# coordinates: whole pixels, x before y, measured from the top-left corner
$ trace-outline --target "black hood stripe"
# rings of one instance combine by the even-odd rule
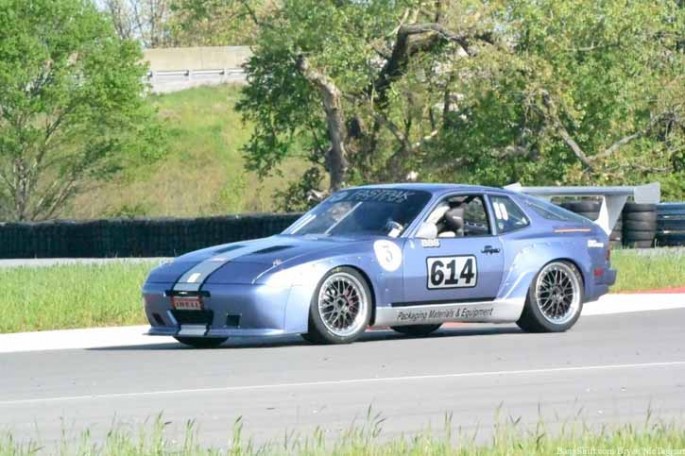
[[[258,250],[249,254],[250,255],[256,255],[263,254],[272,253],[289,249],[293,247],[292,245],[280,245],[278,246],[273,246]]]

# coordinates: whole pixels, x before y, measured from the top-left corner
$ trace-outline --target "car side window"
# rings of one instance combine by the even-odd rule
[[[447,197],[439,203],[426,220],[429,223],[433,223],[437,226],[438,237],[443,238],[460,237],[486,236],[491,234],[488,218],[484,202],[482,197],[478,195],[460,195]]]
[[[528,226],[530,222],[527,217],[515,202],[511,198],[504,196],[491,196],[490,199],[493,209],[497,229],[499,233],[508,233]]]

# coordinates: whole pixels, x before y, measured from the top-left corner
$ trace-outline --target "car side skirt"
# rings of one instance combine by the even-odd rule
[[[491,301],[442,303],[433,305],[426,304],[412,305],[404,305],[400,307],[377,307],[374,326],[401,326],[423,324],[434,324],[447,322],[496,323],[514,322],[519,319],[525,302],[525,298],[509,298]]]

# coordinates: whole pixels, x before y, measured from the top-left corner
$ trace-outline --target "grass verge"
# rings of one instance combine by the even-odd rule
[[[477,444],[473,436],[453,435],[449,420],[445,419],[445,429],[440,435],[427,431],[412,436],[387,439],[382,435],[381,420],[366,426],[352,427],[331,440],[325,430],[318,428],[311,436],[287,438],[282,442],[256,445],[242,437],[242,427],[239,419],[225,448],[213,448],[200,444],[194,422],[188,422],[180,439],[167,437],[162,419],[158,419],[153,426],[133,431],[115,427],[98,443],[87,430],[76,440],[64,439],[51,447],[38,441],[22,442],[16,440],[9,434],[0,437],[0,456],[11,455],[16,456],[40,453],[87,456],[132,455],[149,456],[174,455],[229,455],[234,456],[307,455],[371,456],[420,455],[460,456],[473,455],[481,456],[616,455],[685,455],[685,431],[676,424],[647,424],[640,428],[631,425],[594,431],[584,427],[580,430],[564,428],[558,433],[548,432],[542,424],[531,431],[522,431],[514,425],[497,426],[489,444]]]
[[[13,268],[0,268],[0,281],[3,299],[3,311],[0,320],[0,333],[85,327],[146,324],[140,297],[140,288],[147,274],[155,263],[151,262],[134,263],[113,262],[101,265],[68,265],[34,268],[25,267]],[[613,253],[612,262],[619,272],[617,284],[612,288],[612,292],[623,292],[685,286],[685,253],[681,250],[646,254],[628,250],[619,250]]]
[[[622,292],[641,291],[681,287],[685,286],[685,249],[662,248],[664,249],[638,250],[617,250],[612,252],[612,267],[618,270],[617,281],[611,292]]]
[[[118,261],[100,265],[64,265],[45,267],[32,267],[0,268],[0,281],[3,299],[0,323],[0,333],[84,327],[128,325],[145,323],[142,307],[140,288],[147,274],[157,262],[144,262],[138,263]]]

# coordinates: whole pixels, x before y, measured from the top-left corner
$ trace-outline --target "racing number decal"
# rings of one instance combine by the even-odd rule
[[[451,256],[449,257],[431,257],[427,258],[428,289],[460,288],[475,287],[477,283],[477,262],[475,256]]]

